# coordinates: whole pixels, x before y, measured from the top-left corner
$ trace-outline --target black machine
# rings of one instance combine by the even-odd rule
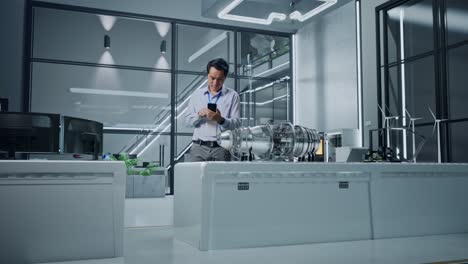
[[[0,159],[26,159],[31,158],[54,159],[74,159],[81,158],[97,160],[102,155],[103,129],[103,124],[95,121],[65,116],[61,117],[57,114],[53,114],[13,112],[0,112]]]
[[[45,153],[59,153],[60,149],[59,144],[60,120],[60,116],[55,114],[31,113],[9,112],[0,112],[0,157],[6,159],[14,159],[16,154]]]
[[[103,124],[95,121],[72,117],[64,116],[63,115],[62,120],[63,127],[62,132],[63,145],[62,143],[62,153],[80,154],[84,154],[93,155],[94,159],[98,159],[99,156],[102,156],[103,128]]]

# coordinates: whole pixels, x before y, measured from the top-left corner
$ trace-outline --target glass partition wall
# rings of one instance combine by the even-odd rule
[[[381,127],[385,126],[386,118],[391,128],[388,136],[380,140],[380,146],[389,146],[394,152],[395,157],[402,160],[413,160],[419,162],[468,162],[467,156],[462,154],[468,146],[468,139],[461,134],[468,125],[468,112],[465,103],[468,99],[468,93],[466,88],[467,78],[465,67],[468,61],[468,2],[463,0],[404,0],[400,1],[391,1],[376,8],[378,38],[377,45],[378,51],[379,105],[382,109],[378,110],[381,117]],[[411,128],[414,121],[415,129]]]
[[[253,126],[268,123],[275,121],[289,121],[291,118],[291,72],[290,38],[286,37],[245,32],[240,32],[237,36],[237,44],[238,64],[236,68],[239,75],[239,92],[241,99],[241,110],[242,124],[245,126]]]
[[[105,153],[125,153],[136,154],[141,160],[153,162],[167,169],[167,193],[173,194],[173,167],[175,163],[184,161],[184,155],[190,146],[193,130],[185,125],[184,115],[189,98],[195,90],[206,87],[206,65],[209,60],[220,57],[226,59],[230,65],[230,72],[225,84],[238,92],[241,97],[241,116],[244,125],[255,125],[291,119],[291,51],[289,34],[251,30],[130,14],[53,4],[32,1],[31,36],[29,66],[29,111],[55,113],[98,121],[104,123],[104,141],[103,148]]]

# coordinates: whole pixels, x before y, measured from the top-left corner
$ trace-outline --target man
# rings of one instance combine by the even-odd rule
[[[216,135],[219,130],[233,130],[241,125],[239,110],[240,99],[238,94],[234,90],[223,85],[229,71],[229,64],[223,59],[219,58],[208,62],[207,66],[208,80],[207,79],[208,86],[197,90],[193,94],[190,100],[187,111],[186,120],[187,126],[194,127],[193,140],[193,144],[185,160],[190,162],[201,161],[229,161],[231,157],[229,152],[218,145]],[[209,105],[212,110],[208,109]]]

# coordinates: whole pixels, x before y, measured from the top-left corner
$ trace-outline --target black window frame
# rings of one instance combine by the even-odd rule
[[[448,78],[449,74],[447,65],[448,61],[448,52],[453,49],[464,46],[468,46],[468,40],[461,41],[448,45],[447,40],[447,34],[448,30],[446,25],[447,9],[446,4],[447,0],[432,0],[433,16],[433,27],[434,47],[432,51],[416,55],[403,60],[399,59],[396,62],[388,63],[388,50],[386,11],[405,4],[414,0],[392,0],[375,7],[376,31],[377,87],[377,99],[378,105],[382,106],[382,99],[383,97],[387,106],[389,102],[389,67],[426,58],[434,55],[435,96],[436,100],[436,109],[433,109],[438,119],[447,119],[440,122],[441,142],[441,154],[442,162],[452,162],[452,145],[455,144],[450,137],[450,125],[454,123],[463,122],[468,122],[468,117],[449,119],[449,88]],[[431,126],[434,124],[433,120],[425,121],[415,125],[416,127]],[[378,124],[379,128],[383,127],[382,113],[377,108]],[[379,136],[379,146],[385,146],[383,138]],[[387,116],[389,114],[386,108],[385,111]],[[385,84],[382,88],[382,80]],[[380,37],[383,32],[383,39]]]

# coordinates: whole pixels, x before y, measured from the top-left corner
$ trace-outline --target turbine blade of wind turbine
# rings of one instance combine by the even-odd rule
[[[386,115],[384,111],[383,110],[379,104],[378,107],[382,113],[385,118],[386,116]]]
[[[387,104],[386,106],[385,106],[387,110],[391,116],[396,116],[394,115],[393,114],[390,110]]]
[[[437,119],[434,113],[431,109],[432,108],[428,107],[429,110],[435,121],[436,119],[437,121]]]
[[[409,118],[412,119],[412,118],[408,110],[405,108],[405,110]]]
[[[418,145],[418,146],[414,154],[413,155],[412,160],[414,160],[419,154],[425,144],[427,139],[424,137],[420,138],[422,139]]]

